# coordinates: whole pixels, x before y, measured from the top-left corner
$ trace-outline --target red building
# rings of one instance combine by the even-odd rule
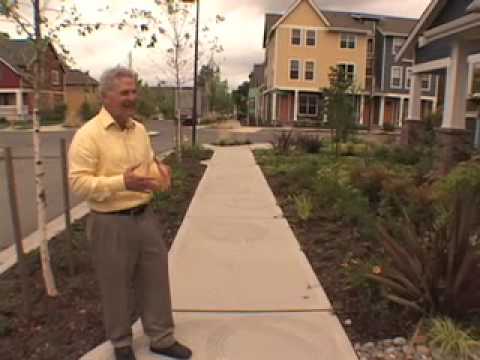
[[[34,49],[32,41],[28,40],[9,39],[3,35],[0,39],[0,118],[4,118],[11,122],[22,120],[31,120],[33,111],[33,71]],[[64,85],[65,71],[65,67],[51,43],[46,50],[44,61],[44,68],[41,73],[42,77],[41,82],[40,109],[45,110],[52,109],[55,105],[64,103],[65,83]]]

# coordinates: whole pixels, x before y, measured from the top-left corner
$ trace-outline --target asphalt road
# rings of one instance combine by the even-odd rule
[[[37,227],[35,196],[35,188],[33,164],[32,132],[0,132],[0,148],[11,146],[14,157],[14,166],[21,225],[22,235],[24,237],[35,231]],[[47,198],[47,215],[50,220],[62,214],[63,206],[60,149],[60,139],[64,137],[69,145],[74,134],[73,129],[60,132],[47,132],[41,134],[41,149],[44,160],[45,176],[45,183]],[[7,196],[5,163],[0,153],[0,204],[4,204],[0,210],[0,249],[5,248],[13,242],[13,232],[11,224],[11,215]],[[198,142],[202,144],[214,142],[222,138],[228,138],[249,139],[253,142],[269,142],[273,135],[271,130],[262,130],[253,134],[239,134],[231,135],[226,130],[204,129],[198,129]],[[158,132],[152,139],[152,145],[158,154],[174,147],[173,135],[175,130],[173,122],[167,121],[157,121],[146,123],[147,130]],[[184,138],[188,143],[191,138],[191,127],[184,127]],[[72,207],[82,201],[71,193]]]

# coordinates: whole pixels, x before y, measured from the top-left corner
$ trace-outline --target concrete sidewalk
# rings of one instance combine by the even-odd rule
[[[177,338],[192,347],[194,360],[353,360],[357,357],[338,319],[332,312],[331,305],[281,211],[249,147],[218,148],[199,186],[170,252],[170,272]],[[142,332],[141,326],[138,322],[135,326],[135,347],[138,359],[162,359],[148,351],[148,341]],[[85,360],[99,359],[113,360],[112,347],[106,343],[81,358]]]

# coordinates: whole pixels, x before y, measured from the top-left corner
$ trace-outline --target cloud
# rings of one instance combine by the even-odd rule
[[[232,86],[237,86],[243,81],[247,80],[254,63],[263,62],[264,52],[262,45],[265,12],[284,13],[295,0],[201,0],[201,20],[203,24],[208,23],[218,14],[225,16],[226,21],[218,26],[215,30],[225,51],[216,58],[221,64],[223,74]],[[165,73],[161,68],[162,53],[158,50],[153,51],[133,49],[133,39],[132,34],[110,30],[104,30],[83,39],[71,31],[60,35],[76,60],[76,66],[84,70],[89,70],[93,75],[98,77],[106,68],[119,64],[127,64],[129,51],[133,50],[135,67],[143,78],[155,84]],[[320,8],[332,10],[363,12],[410,17],[418,17],[427,5],[430,0],[405,0],[394,2],[390,0],[315,0]],[[131,7],[129,0],[115,0],[115,2],[104,0],[95,0],[95,6],[91,6],[91,1],[77,1],[80,11],[87,16],[90,21],[100,19],[104,21],[110,21],[125,9]],[[112,14],[108,18],[103,14],[98,14],[98,8],[113,3]],[[141,9],[152,5],[152,0],[137,0],[134,6]],[[52,0],[53,6],[57,0]]]

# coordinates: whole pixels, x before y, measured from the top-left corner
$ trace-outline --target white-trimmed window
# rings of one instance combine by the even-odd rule
[[[392,53],[393,55],[397,55],[400,51],[406,39],[398,37],[394,37],[393,40],[392,49]]]
[[[340,47],[343,49],[355,49],[356,47],[356,35],[353,34],[343,33],[341,35],[341,40]]]
[[[355,77],[356,73],[355,64],[352,64],[342,63],[337,65],[338,70],[343,74],[344,74],[345,78],[352,82],[352,84],[355,80]]]
[[[318,96],[314,94],[300,94],[299,97],[299,113],[300,115],[309,116],[317,116],[318,114]]]
[[[302,42],[302,30],[300,29],[292,29],[291,32],[291,45],[296,46],[301,46]]]
[[[412,67],[407,67],[406,70],[405,75],[405,87],[406,89],[410,89],[411,88],[411,84],[413,71]]]
[[[315,79],[315,62],[313,61],[305,61],[305,68],[304,79],[307,81],[314,81]]]
[[[316,47],[316,31],[314,30],[306,30],[305,42],[307,47]]]
[[[290,64],[289,75],[291,80],[299,80],[300,78],[300,61],[298,60],[290,60]]]
[[[60,72],[57,70],[51,70],[51,79],[52,85],[60,85]]]
[[[401,89],[402,87],[403,73],[403,67],[399,66],[392,66],[391,71],[391,80],[390,87],[393,89]]]
[[[430,91],[431,89],[432,75],[422,75],[421,80],[421,87],[422,91]]]

